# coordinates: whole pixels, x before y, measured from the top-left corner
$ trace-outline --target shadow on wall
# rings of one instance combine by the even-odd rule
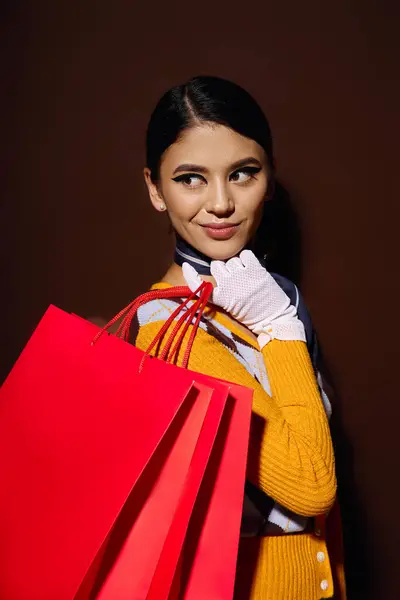
[[[372,568],[367,557],[373,555],[370,548],[371,542],[368,535],[367,523],[357,491],[354,470],[354,453],[353,446],[344,429],[341,411],[342,402],[339,394],[335,388],[319,342],[321,357],[321,367],[325,381],[329,387],[327,391],[333,406],[333,413],[331,421],[331,431],[335,449],[338,484],[338,495],[342,518],[345,553],[345,566],[348,596],[349,600],[368,599],[375,600],[373,596]],[[302,249],[300,224],[292,199],[282,183],[277,182],[274,196],[266,203],[262,222],[258,233],[255,250],[258,256],[267,256],[266,263],[268,270],[285,276],[301,287]]]
[[[376,600],[373,577],[374,570],[370,558],[373,554],[372,544],[368,529],[367,521],[362,500],[359,495],[356,483],[354,464],[354,450],[353,445],[345,430],[341,413],[342,401],[339,394],[332,384],[332,379],[320,346],[321,360],[324,372],[324,378],[331,388],[329,395],[332,401],[333,410],[331,421],[331,431],[335,452],[338,487],[338,496],[341,513],[344,542],[346,580],[347,584],[348,600]]]
[[[288,192],[280,182],[276,180],[274,195],[265,205],[262,220],[256,237],[255,252],[259,257],[265,257],[267,269],[272,272],[285,276],[296,284],[300,284],[301,276],[301,234],[297,215],[294,209],[292,201]]]

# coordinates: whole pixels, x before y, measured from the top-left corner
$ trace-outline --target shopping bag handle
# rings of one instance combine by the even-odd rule
[[[172,362],[178,355],[178,353],[190,325],[193,324],[193,327],[185,351],[182,362],[182,367],[187,368],[188,363],[191,351],[198,329],[201,319],[213,290],[212,284],[207,283],[200,287],[199,298],[181,317],[175,326],[168,339],[159,358]],[[149,349],[151,350],[159,339],[162,339],[161,330]],[[175,338],[179,332],[179,336],[170,353],[169,351]],[[165,323],[165,332],[169,329]],[[195,319],[194,324],[192,319]],[[182,324],[183,327],[181,331]]]
[[[200,321],[214,288],[210,282],[203,282],[195,292],[184,286],[179,286],[162,290],[154,290],[144,293],[123,309],[104,326],[96,335],[92,342],[92,346],[115,322],[124,317],[116,333],[116,336],[128,341],[131,323],[140,307],[150,301],[158,299],[181,298],[186,298],[170,316],[165,322],[155,338],[145,352],[141,364],[142,369],[145,360],[156,345],[164,336],[174,321],[185,307],[192,301],[193,303],[179,318],[168,339],[159,358],[171,363],[177,355],[191,322],[193,326],[182,361],[182,367],[187,368],[190,354]],[[179,333],[178,338],[170,353],[172,344]],[[196,321],[192,322],[196,315]]]

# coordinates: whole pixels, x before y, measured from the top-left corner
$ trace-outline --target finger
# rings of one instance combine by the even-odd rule
[[[188,286],[192,292],[197,291],[200,286],[201,286],[203,282],[201,278],[197,272],[189,263],[185,262],[182,266],[182,272],[185,280]]]
[[[235,272],[239,271],[243,271],[245,267],[244,266],[240,258],[239,257],[236,257],[232,258],[226,262],[226,269],[227,269],[229,273],[233,274]]]
[[[245,267],[253,270],[256,269],[263,268],[261,264],[255,255],[251,250],[246,249],[241,252],[239,256],[242,263]]]
[[[225,262],[215,260],[211,262],[210,266],[210,270],[212,275],[218,284],[218,281],[225,277],[229,274],[229,270],[228,272]]]

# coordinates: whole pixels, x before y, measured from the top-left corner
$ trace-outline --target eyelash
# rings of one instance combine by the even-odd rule
[[[246,182],[239,183],[239,185],[244,185],[248,184],[251,180],[255,179],[255,175],[261,171],[261,167],[254,167],[248,166],[250,167],[245,167],[237,170],[233,172],[230,176],[231,177],[239,173],[244,173],[251,176]],[[181,183],[187,187],[195,187],[186,182],[192,178],[197,178],[206,181],[202,175],[195,173],[186,173],[181,175],[180,175],[172,180],[178,183]]]

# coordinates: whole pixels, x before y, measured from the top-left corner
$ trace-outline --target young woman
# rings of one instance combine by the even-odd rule
[[[195,291],[203,278],[214,283],[212,303],[202,320],[189,361],[190,369],[250,387],[254,390],[254,425],[251,432],[246,489],[238,563],[235,597],[280,600],[313,600],[345,597],[340,543],[340,521],[335,519],[336,484],[334,458],[329,427],[330,404],[322,389],[319,374],[312,362],[314,342],[308,316],[296,287],[284,277],[272,276],[252,251],[265,205],[274,190],[274,161],[270,127],[259,106],[248,93],[234,83],[214,77],[197,77],[183,85],[172,88],[160,100],[151,117],[147,133],[147,164],[144,175],[152,204],[157,211],[167,213],[177,239],[174,261],[155,289],[186,285]],[[135,344],[142,349],[147,348],[176,306],[175,302],[155,300],[143,306],[138,313],[139,329]],[[329,537],[329,523],[333,525],[333,536]]]

